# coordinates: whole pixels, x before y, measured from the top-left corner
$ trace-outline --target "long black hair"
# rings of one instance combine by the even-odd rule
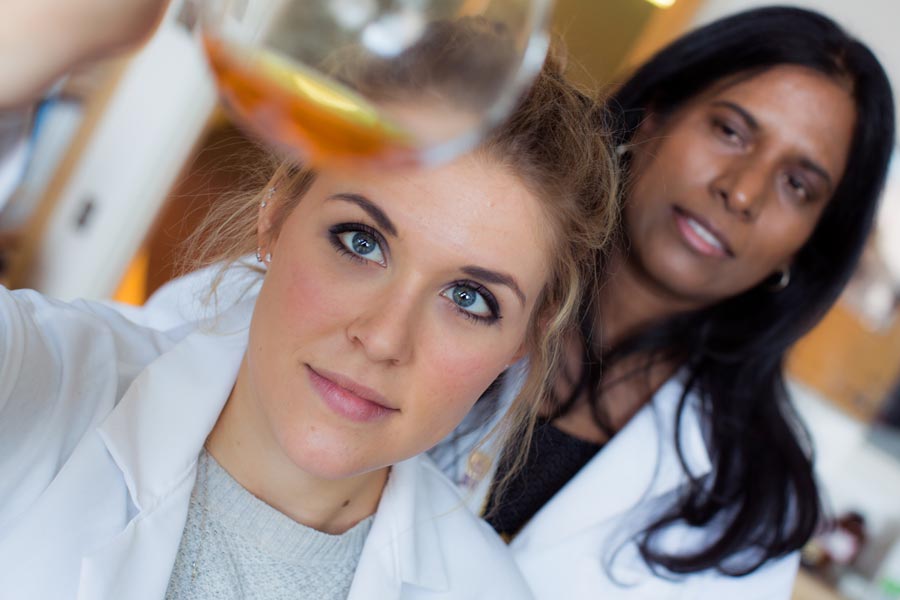
[[[725,77],[757,73],[783,63],[807,67],[848,85],[856,106],[856,120],[845,172],[813,233],[792,262],[790,285],[777,293],[764,284],[712,306],[664,320],[597,356],[587,342],[580,390],[589,390],[599,426],[609,430],[601,403],[604,383],[599,372],[625,356],[673,356],[684,365],[686,384],[677,415],[679,423],[690,394],[700,397],[713,471],[700,480],[688,472],[676,427],[676,446],[689,483],[669,511],[647,526],[636,539],[644,560],[653,568],[681,574],[713,569],[734,576],[750,573],[769,560],[799,549],[815,530],[821,511],[808,435],[790,405],[783,374],[783,359],[788,348],[817,323],[836,300],[851,275],[871,229],[894,143],[893,101],[889,81],[874,54],[829,19],[814,12],[794,8],[772,7],[743,12],[699,28],[670,44],[642,66],[608,101],[619,143],[627,144],[649,112],[664,117]],[[673,523],[704,528],[707,532],[703,546],[681,554],[663,551],[657,541]],[[585,310],[585,335],[594,330],[593,313]]]

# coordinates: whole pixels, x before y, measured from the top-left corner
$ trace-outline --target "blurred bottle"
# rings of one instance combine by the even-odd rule
[[[850,511],[845,513],[830,523],[826,529],[812,539],[803,549],[801,555],[802,564],[830,583],[834,584],[845,570],[852,565],[863,549],[867,539],[865,519],[859,512]]]

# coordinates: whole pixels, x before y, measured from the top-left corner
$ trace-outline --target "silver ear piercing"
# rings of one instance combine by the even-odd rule
[[[274,186],[267,191],[266,197],[262,200],[260,204],[261,208],[266,208],[269,200],[273,197],[278,187]]]

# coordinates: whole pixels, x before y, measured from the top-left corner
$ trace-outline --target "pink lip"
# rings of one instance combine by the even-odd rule
[[[386,400],[378,393],[349,379],[337,374],[322,370],[317,371],[305,364],[312,385],[323,401],[330,409],[339,415],[356,422],[369,422],[383,418],[398,410],[387,405]]]
[[[673,217],[681,235],[690,246],[699,253],[707,256],[721,258],[735,256],[725,237],[713,226],[703,218],[674,205],[673,210]],[[721,247],[712,244],[697,234],[688,222],[689,219],[694,220],[716,238]]]

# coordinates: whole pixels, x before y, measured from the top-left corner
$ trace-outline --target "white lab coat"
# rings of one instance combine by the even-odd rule
[[[544,506],[509,545],[535,596],[541,600],[614,598],[618,600],[782,600],[790,597],[799,561],[798,552],[773,562],[747,576],[737,578],[724,576],[711,571],[674,579],[649,573],[629,539],[647,520],[659,515],[684,480],[674,444],[675,411],[683,388],[677,377],[672,379],[571,481]],[[430,452],[442,470],[462,488],[471,509],[478,515],[483,508],[493,470],[474,480],[468,470],[470,450],[490,429],[513,398],[524,377],[527,365],[523,360],[509,371],[494,419],[476,423],[472,419],[484,418],[476,409],[459,429],[468,433],[450,437]],[[214,271],[207,269],[166,284],[149,302],[147,311],[133,316],[147,323],[169,328],[204,311],[197,295],[208,286]],[[700,477],[712,469],[698,414],[691,403],[682,418],[683,453],[693,475]],[[225,305],[244,295],[255,295],[254,278],[243,268],[230,269],[222,284],[220,298]],[[664,540],[668,549],[679,550],[702,538],[704,532],[675,526]],[[495,466],[499,449],[490,440],[477,450]],[[622,548],[608,571],[610,554]]]
[[[510,544],[516,560],[536,596],[539,600],[612,598],[624,600],[777,600],[790,598],[799,560],[797,553],[771,563],[751,575],[735,578],[709,572],[677,578],[657,577],[647,569],[630,538],[647,520],[659,516],[685,479],[673,442],[676,410],[683,388],[678,378],[671,379],[656,394],[652,400],[532,518]],[[440,467],[462,487],[469,490],[468,503],[477,512],[484,505],[492,470],[479,479],[473,479],[467,450],[482,432],[472,428],[464,437],[453,439],[453,435],[431,452]],[[697,478],[709,473],[711,465],[695,405],[690,403],[682,418],[682,448],[688,467]],[[702,538],[704,532],[676,526],[664,539],[666,550],[684,550]],[[521,363],[512,370],[501,395],[500,407],[510,403],[528,367]],[[478,449],[481,465],[488,458],[496,465],[497,448],[489,442]]]
[[[246,346],[249,306],[238,306],[199,331],[189,326],[163,334],[146,331],[105,307],[88,303],[66,304],[50,301],[33,292],[12,292],[0,287],[0,595],[1,599],[161,600],[164,596],[184,527],[200,449],[227,399]],[[350,589],[349,600],[519,598],[531,597],[506,547],[488,526],[467,511],[456,488],[424,455],[393,466]]]

